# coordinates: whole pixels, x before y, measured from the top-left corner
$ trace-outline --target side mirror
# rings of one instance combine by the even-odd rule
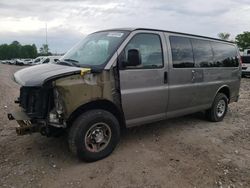
[[[129,51],[128,49],[128,53],[127,62],[123,64],[126,66],[137,66],[141,64],[141,57],[140,52],[136,49],[130,49]]]

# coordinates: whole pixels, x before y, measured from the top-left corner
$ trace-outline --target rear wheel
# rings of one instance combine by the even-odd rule
[[[113,114],[104,110],[93,110],[86,112],[79,116],[73,124],[71,128],[70,128],[68,140],[70,150],[79,157],[78,158],[87,162],[97,161],[111,154],[114,149],[119,141],[120,137],[120,130],[118,121]]]
[[[209,120],[213,122],[217,122],[222,121],[227,112],[228,106],[228,99],[226,95],[222,93],[218,93],[215,98],[212,106],[208,111],[207,109],[206,114]]]

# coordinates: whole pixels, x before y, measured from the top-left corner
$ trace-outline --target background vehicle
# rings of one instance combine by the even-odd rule
[[[16,63],[16,59],[10,59],[12,60],[8,60],[7,63],[7,64],[11,65],[15,65]]]
[[[24,65],[31,65],[33,61],[32,59],[22,59]]]
[[[201,111],[205,111],[207,118],[214,122],[222,121],[227,112],[229,102],[238,102],[241,75],[240,58],[238,50],[235,44],[230,42],[212,38],[161,30],[145,29],[120,29],[116,30],[107,30],[94,33],[88,36],[70,50],[55,64],[50,63],[20,70],[14,74],[15,81],[21,85],[19,103],[21,108],[18,113],[8,114],[9,119],[16,119],[20,125],[16,132],[21,135],[33,132],[40,132],[44,135],[50,136],[62,130],[69,131],[68,141],[70,150],[83,160],[88,161],[96,161],[109,155],[115,148],[120,138],[120,132],[123,127],[131,127]]]
[[[60,56],[47,56],[45,57],[41,60],[39,64],[52,63],[56,63],[58,61],[60,61],[58,60],[62,57]]]
[[[249,76],[250,76],[250,49],[246,49],[243,51],[243,55],[241,56],[242,62],[242,77]]]
[[[15,59],[14,62],[15,65],[20,65],[21,66],[25,64],[23,60],[21,59]]]
[[[243,52],[243,56],[250,56],[250,49],[245,49]]]
[[[41,56],[39,57],[38,57],[33,61],[32,65],[36,65],[50,63],[55,63],[62,57],[60,56]]]
[[[35,58],[32,63],[32,65],[36,65],[40,64],[43,59],[45,56],[40,56],[36,58]]]
[[[248,56],[243,56],[241,57],[242,61],[242,77],[249,76],[250,76],[250,55]]]

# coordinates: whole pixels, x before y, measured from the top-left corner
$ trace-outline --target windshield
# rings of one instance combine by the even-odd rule
[[[62,61],[70,62],[73,66],[92,67],[96,67],[103,68],[105,65],[115,52],[119,46],[127,36],[129,32],[127,31],[102,31],[104,32],[99,32],[89,35],[80,42],[70,50],[61,58],[59,63]]]

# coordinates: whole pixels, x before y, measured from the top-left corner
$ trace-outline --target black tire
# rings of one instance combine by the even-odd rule
[[[91,162],[99,160],[104,158],[112,153],[119,141],[120,137],[120,128],[119,123],[115,116],[109,112],[104,110],[91,110],[86,112],[81,115],[74,121],[72,126],[69,131],[68,140],[69,147],[72,153],[78,156],[79,159],[87,162]],[[102,134],[104,139],[105,136],[109,138],[107,142],[103,147],[102,151],[90,151],[92,146],[96,144],[98,145],[96,140],[96,133],[99,124],[106,129]],[[89,136],[88,135],[92,129],[94,129]],[[107,132],[112,132],[107,136]],[[92,143],[88,145],[88,141]],[[91,138],[94,137],[95,139]],[[96,146],[99,147],[101,146]]]
[[[217,93],[217,95],[216,95],[213,103],[211,108],[206,111],[206,115],[208,119],[209,120],[213,122],[218,122],[223,120],[225,115],[226,115],[228,107],[228,99],[226,95],[222,93]],[[225,107],[223,112],[219,113],[219,106],[218,108],[219,103],[224,103],[221,101],[224,101]]]

